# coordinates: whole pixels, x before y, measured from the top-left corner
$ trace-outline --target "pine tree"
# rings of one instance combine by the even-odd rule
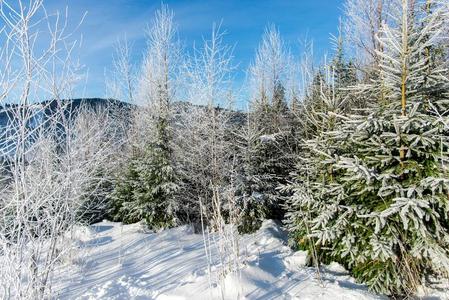
[[[237,191],[240,201],[241,208],[244,212],[242,216],[242,222],[239,227],[239,231],[245,233],[252,232],[258,229],[264,219],[273,219],[282,220],[284,213],[283,205],[286,197],[285,193],[279,191],[278,187],[286,182],[294,166],[294,156],[295,144],[292,124],[293,118],[285,98],[284,89],[281,83],[277,83],[275,89],[271,106],[262,100],[248,115],[247,126],[237,132],[238,148],[241,170],[241,179],[238,184]]]
[[[144,58],[136,100],[145,106],[136,109],[133,121],[132,135],[130,141],[134,155],[130,159],[128,169],[117,182],[116,190],[114,195],[115,205],[113,212],[115,219],[128,223],[145,220],[149,227],[157,229],[172,226],[177,222],[175,210],[180,207],[174,204],[174,195],[179,188],[177,176],[174,170],[173,147],[173,126],[174,120],[172,108],[172,104],[175,97],[175,84],[179,69],[179,43],[177,39],[176,27],[173,22],[174,14],[163,3],[161,8],[156,12],[155,17],[148,31],[148,49]]]
[[[137,156],[133,157],[126,172],[118,183],[113,198],[116,203],[113,214],[115,219],[127,223],[134,223],[144,220],[149,227],[153,229],[167,228],[175,225],[177,221],[176,214],[177,207],[173,201],[174,194],[178,191],[179,187],[176,181],[176,175],[171,163],[166,135],[165,135],[152,144],[148,145],[142,154]],[[161,135],[166,132],[166,122],[160,120],[158,130]]]
[[[252,102],[248,114],[247,125],[245,129],[237,133],[240,146],[239,155],[241,170],[241,179],[238,184],[237,193],[240,198],[240,203],[244,212],[242,222],[238,229],[242,232],[251,232],[257,230],[263,219],[282,219],[284,214],[284,203],[286,195],[278,189],[281,184],[285,184],[294,166],[294,152],[296,148],[293,125],[294,119],[286,98],[285,84],[287,80],[289,59],[288,51],[284,47],[279,31],[273,26],[266,29],[256,56],[255,62],[250,68],[252,92]]]
[[[368,89],[365,84],[356,93],[370,104],[368,109],[344,115],[326,114],[326,122],[335,121],[330,129],[305,142],[312,155],[305,157],[298,169],[298,180],[291,188],[295,194],[290,200],[289,224],[295,244],[308,249],[319,262],[337,261],[345,265],[359,281],[366,283],[372,290],[394,296],[412,294],[422,282],[423,275],[436,274],[446,277],[449,272],[449,218],[449,184],[447,167],[449,146],[448,109],[449,83],[446,66],[431,64],[438,52],[431,50],[440,47],[442,23],[447,14],[445,8],[436,1],[430,1],[433,9],[421,12],[421,5],[411,6],[408,0],[395,2],[393,13],[395,25],[384,25],[379,40],[381,45],[379,70],[380,74]]]
[[[247,125],[235,132],[237,149],[235,151],[238,156],[238,166],[241,167],[237,170],[239,175],[236,181],[236,195],[238,200],[238,204],[241,211],[241,217],[238,229],[240,233],[248,233],[253,232],[260,228],[262,221],[268,217],[270,212],[270,208],[277,200],[270,195],[264,194],[264,190],[273,190],[277,186],[266,186],[267,179],[273,180],[272,176],[261,172],[261,166],[264,158],[261,154],[263,145],[260,138],[262,135],[263,131],[255,127],[255,124],[248,117]]]

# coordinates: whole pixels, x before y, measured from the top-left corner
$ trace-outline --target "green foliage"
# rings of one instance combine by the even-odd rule
[[[239,162],[240,169],[238,171],[237,189],[236,194],[238,201],[239,208],[241,211],[241,217],[238,229],[240,233],[250,233],[259,229],[264,219],[272,217],[275,211],[279,211],[278,203],[279,194],[276,189],[280,178],[274,173],[272,161],[267,160],[267,155],[274,159],[273,153],[269,153],[269,144],[276,142],[268,139],[273,137],[261,137],[261,131],[251,130],[244,130],[237,138],[239,145],[238,153],[240,153]]]
[[[307,142],[311,151],[310,156],[302,161],[298,170],[299,180],[294,187],[295,194],[290,201],[290,228],[303,239],[302,244],[307,246],[307,239],[311,239],[314,245],[318,245],[318,253],[323,260],[334,260],[340,262],[353,271],[354,276],[377,292],[396,295],[405,294],[415,290],[422,274],[432,272],[443,274],[449,271],[449,225],[448,221],[449,207],[449,179],[446,165],[449,143],[448,116],[441,117],[428,111],[422,103],[416,103],[411,106],[409,116],[400,118],[394,115],[401,108],[393,104],[380,111],[364,117],[353,117],[340,122],[338,131],[331,131]],[[406,159],[399,158],[402,147],[406,149]],[[444,104],[446,100],[437,102]]]
[[[298,166],[296,182],[285,188],[294,194],[288,201],[289,211],[287,216],[293,244],[297,247],[309,250],[310,256],[319,263],[334,261],[342,263],[358,281],[365,283],[374,291],[394,296],[414,294],[427,275],[448,276],[449,272],[449,158],[449,82],[445,66],[439,58],[442,45],[438,43],[445,9],[440,7],[425,13],[414,11],[404,4],[398,1],[392,10],[392,24],[384,27],[379,41],[382,51],[379,55],[381,59],[377,73],[368,84],[359,85],[348,90],[346,95],[332,92],[330,97],[326,88],[330,83],[321,84],[321,99],[311,101],[309,119],[320,120],[305,141]],[[365,109],[349,110],[346,104],[357,97],[358,103],[365,104]],[[333,64],[341,66],[341,54],[337,56]],[[336,72],[336,84],[346,77]]]
[[[279,186],[286,183],[294,166],[295,157],[294,152],[296,146],[293,133],[293,118],[286,102],[283,86],[278,81],[276,85],[271,104],[261,99],[248,116],[249,120],[246,128],[240,129],[237,137],[239,166],[239,179],[237,183],[237,195],[242,217],[238,228],[240,233],[250,233],[259,229],[264,219],[273,219],[282,220],[284,216],[284,203],[288,194],[279,190]]]
[[[244,199],[246,202],[241,203],[241,213],[242,215],[239,221],[237,228],[240,234],[245,234],[252,233],[256,231],[261,227],[263,220],[267,219],[268,214],[269,216],[269,211],[267,207],[264,203],[257,199],[251,198]]]
[[[385,27],[380,43],[382,47],[379,75],[368,85],[357,86],[352,92],[369,104],[367,109],[350,112],[344,109],[331,108],[318,113],[323,125],[313,136],[304,142],[304,151],[297,169],[297,182],[288,187],[295,195],[288,201],[290,208],[288,221],[296,246],[306,248],[320,262],[338,261],[349,269],[358,281],[365,283],[374,291],[394,296],[414,294],[425,276],[431,274],[445,276],[449,274],[449,175],[447,166],[449,150],[449,98],[449,80],[443,75],[446,71],[442,65],[431,64],[436,57],[436,52],[432,50],[441,25],[438,13],[422,16],[415,26],[404,16],[413,17],[408,7],[398,4],[394,11],[397,27]]]
[[[113,197],[115,204],[112,214],[115,220],[130,223],[145,221],[149,227],[154,229],[165,228],[175,225],[176,217],[175,207],[172,200],[172,196],[178,189],[175,172],[170,163],[170,154],[167,141],[160,139],[161,142],[157,142],[149,145],[145,148],[143,152],[136,155],[132,158],[124,175],[118,180]],[[166,122],[160,122],[158,128],[160,136],[165,136]]]

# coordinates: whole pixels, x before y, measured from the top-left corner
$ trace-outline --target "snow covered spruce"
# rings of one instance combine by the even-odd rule
[[[391,1],[390,6],[389,23],[383,23],[377,36],[376,63],[369,71],[371,80],[350,87],[351,94],[335,104],[322,99],[321,121],[325,128],[303,142],[305,151],[298,164],[296,181],[286,188],[295,193],[288,201],[288,222],[297,246],[308,249],[317,263],[335,260],[351,270],[356,279],[367,284],[374,291],[391,295],[411,295],[428,282],[429,276],[446,277],[449,271],[448,232],[449,182],[447,165],[448,161],[449,81],[447,77],[446,38],[443,31],[448,11],[447,2],[431,1],[425,2]],[[357,110],[348,110],[348,104],[363,99],[364,105]]]

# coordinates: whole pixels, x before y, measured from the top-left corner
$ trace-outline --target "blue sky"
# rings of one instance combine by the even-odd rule
[[[246,70],[253,57],[264,30],[267,25],[272,23],[278,26],[283,37],[294,51],[299,51],[298,43],[306,38],[313,39],[316,56],[322,56],[329,47],[329,35],[337,31],[343,0],[261,0],[257,1],[241,0],[203,1],[197,0],[168,0],[164,1],[174,11],[179,30],[179,35],[185,47],[191,47],[195,41],[200,42],[203,37],[209,35],[213,22],[222,22],[222,28],[227,31],[226,41],[235,47],[234,53],[235,63],[239,65],[236,76],[237,84],[244,78]],[[49,11],[69,7],[69,23],[76,24],[87,11],[87,15],[78,32],[83,38],[83,46],[79,56],[81,63],[85,66],[89,76],[85,88],[85,92],[75,96],[94,97],[104,97],[104,71],[111,67],[111,63],[114,44],[118,38],[126,34],[129,40],[134,42],[134,61],[138,61],[145,47],[145,27],[150,21],[155,11],[162,3],[158,0],[46,0],[46,6]]]

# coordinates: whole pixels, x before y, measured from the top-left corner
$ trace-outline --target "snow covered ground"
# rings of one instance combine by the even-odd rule
[[[81,228],[74,234],[80,246],[78,251],[74,252],[70,261],[59,269],[55,283],[58,299],[174,299],[222,299],[222,290],[226,299],[360,299],[384,299],[371,293],[362,285],[356,284],[343,268],[337,264],[332,264],[323,269],[319,277],[313,268],[304,267],[305,252],[294,253],[285,245],[286,235],[274,222],[266,221],[257,233],[243,236],[239,243],[244,261],[240,274],[229,274],[222,280],[217,279],[215,273],[217,266],[212,266],[211,276],[208,275],[208,267],[202,235],[195,234],[186,226],[155,233],[146,233],[140,225],[122,225],[118,223],[102,222],[87,228]],[[217,264],[217,253],[213,251],[212,257]]]

